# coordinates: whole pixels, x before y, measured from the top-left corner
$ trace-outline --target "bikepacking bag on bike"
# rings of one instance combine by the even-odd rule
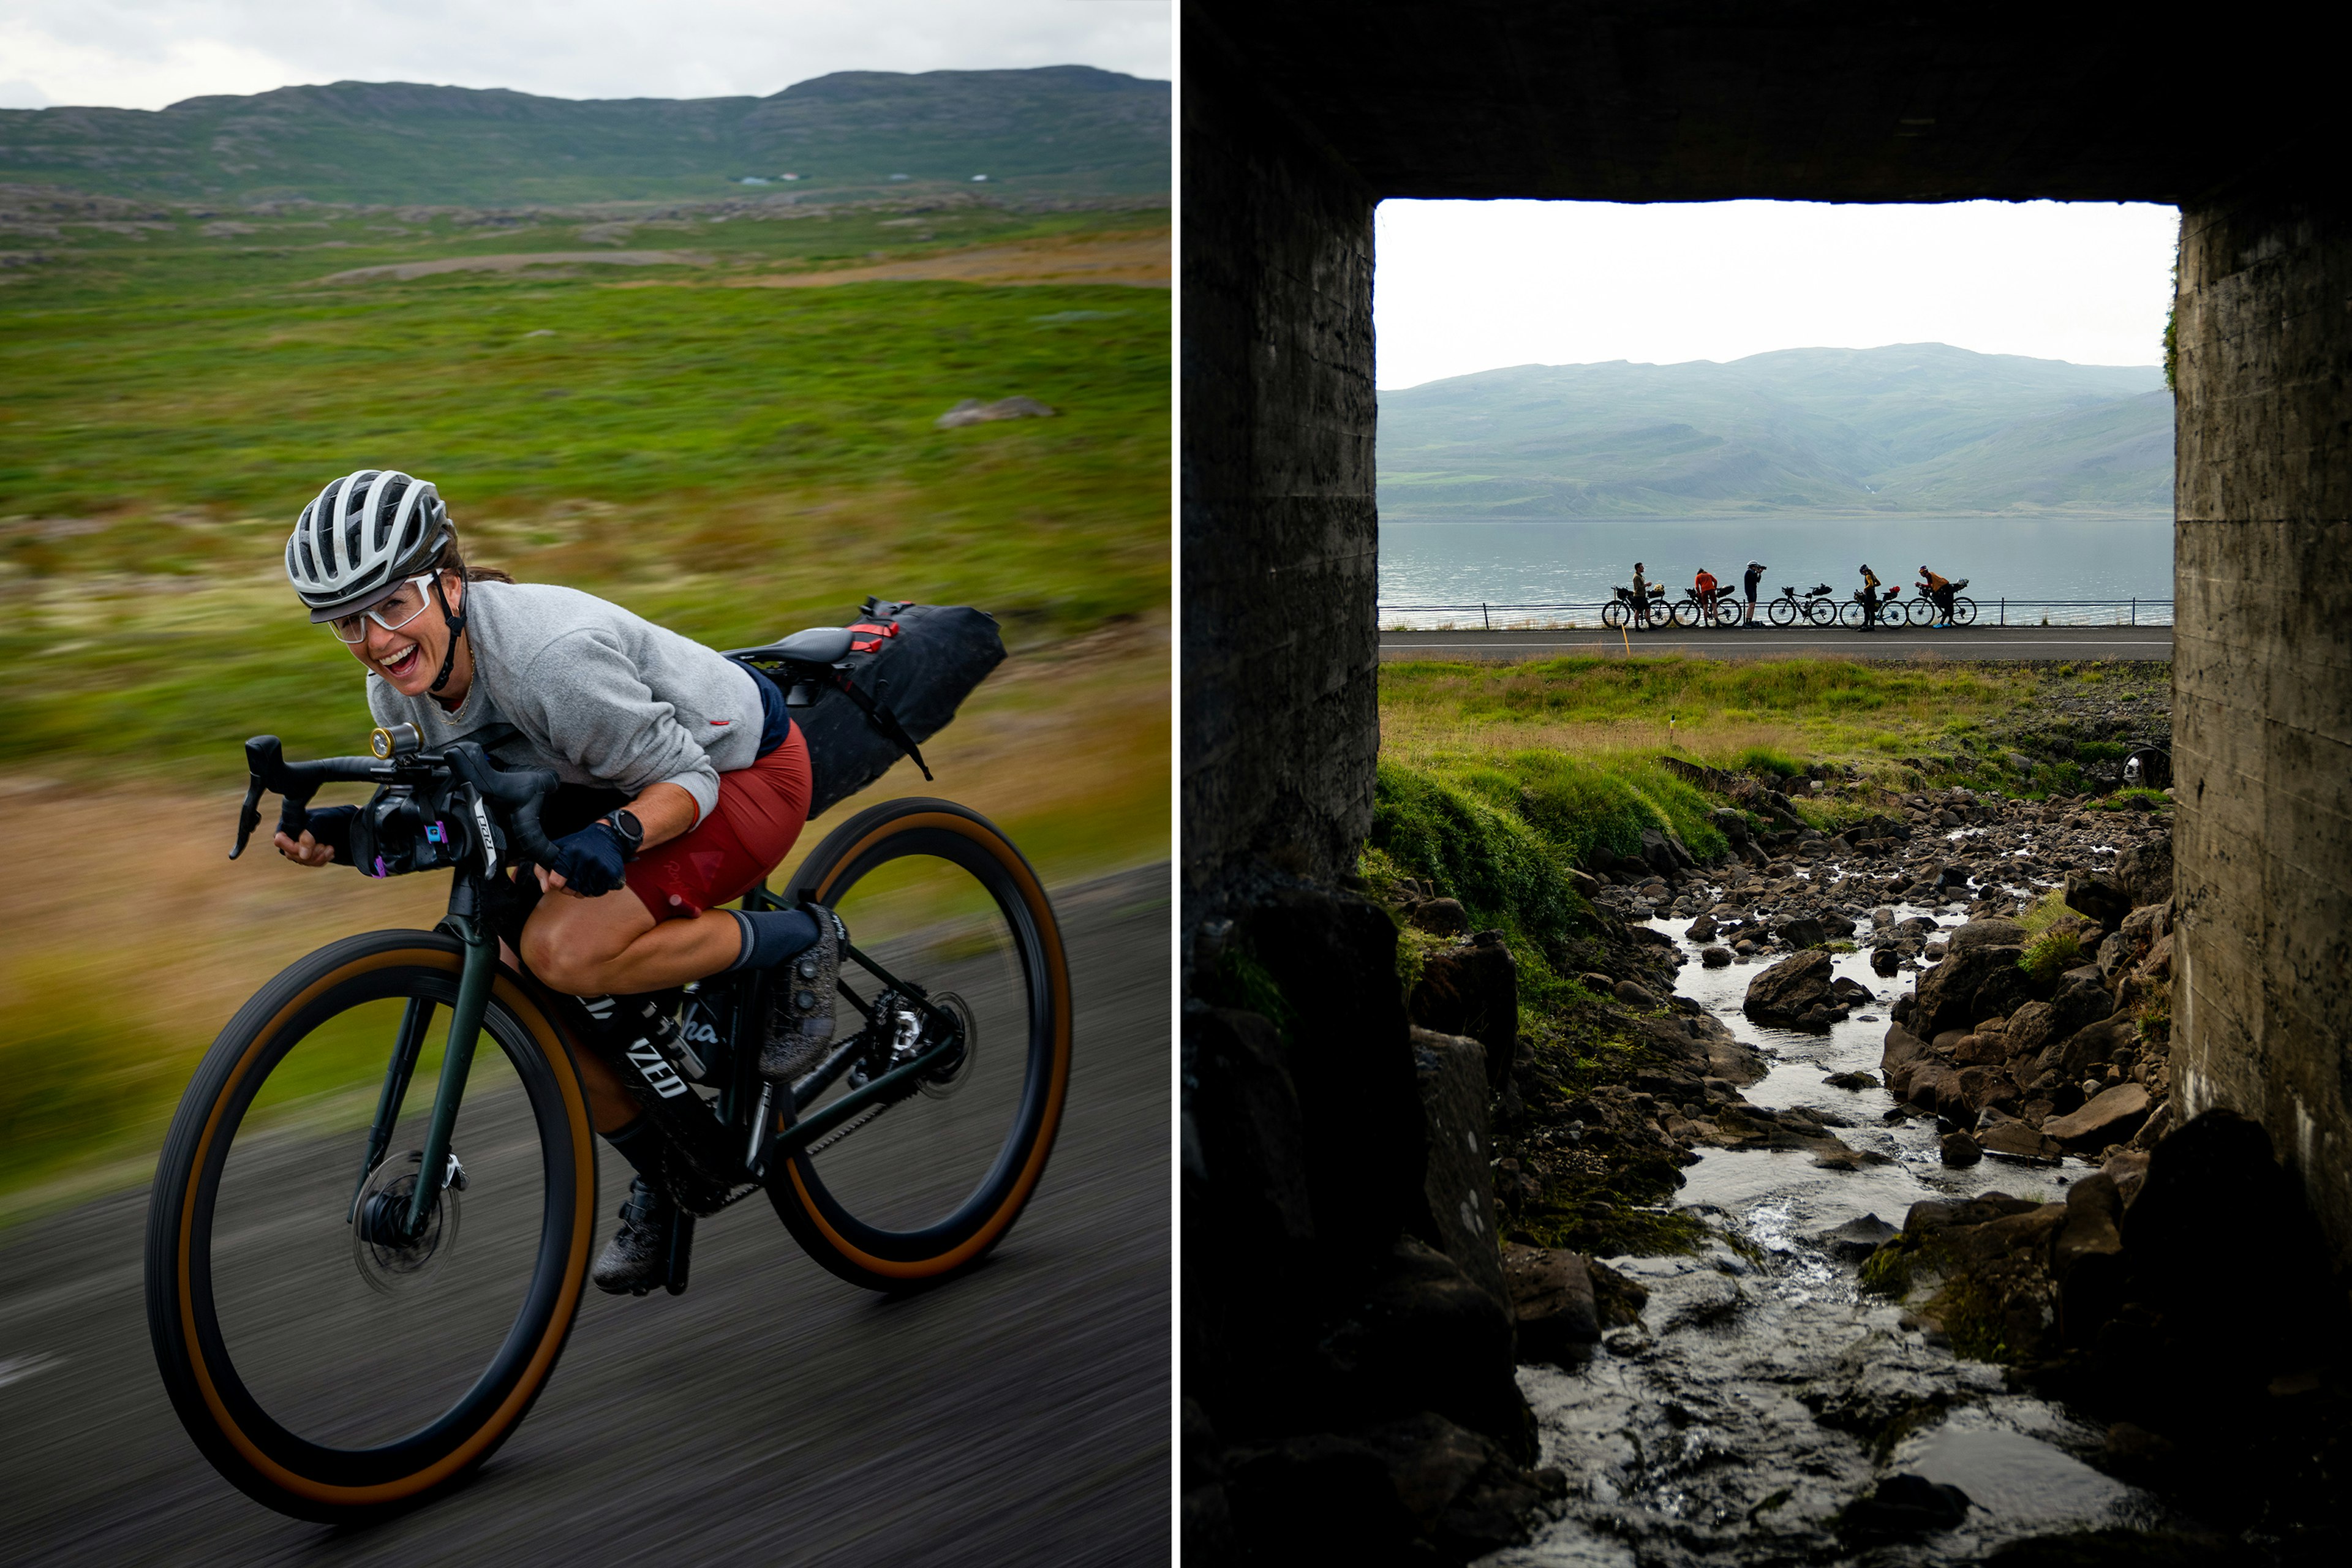
[[[850,650],[842,661],[852,689],[812,682],[789,695],[810,700],[790,709],[792,719],[803,728],[813,768],[811,818],[879,779],[903,753],[921,763],[919,746],[950,723],[961,703],[1006,656],[994,617],[973,608],[867,599],[851,627]]]

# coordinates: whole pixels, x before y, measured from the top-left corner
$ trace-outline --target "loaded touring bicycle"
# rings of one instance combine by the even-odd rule
[[[1053,908],[1021,852],[977,812],[936,797],[888,799],[847,817],[807,855],[782,891],[754,889],[749,907],[827,906],[846,926],[834,1042],[796,1081],[756,1074],[770,1005],[768,972],[742,970],[651,995],[580,999],[553,994],[509,958],[534,880],[517,867],[551,858],[551,828],[568,808],[591,819],[612,801],[569,801],[551,773],[500,766],[495,731],[426,752],[405,726],[373,736],[373,756],[289,762],[274,736],[247,742],[249,783],[236,837],[241,853],[271,792],[296,833],[316,792],[334,783],[375,786],[353,832],[354,858],[371,876],[448,872],[447,912],[433,931],[382,930],[332,942],[288,967],[232,1017],[198,1068],[169,1131],[150,1205],[145,1282],[153,1346],[173,1404],[198,1447],[229,1480],[268,1506],[307,1520],[351,1521],[418,1503],[478,1466],[512,1435],[552,1375],[586,1288],[598,1221],[597,1151],[580,1062],[593,1052],[667,1138],[679,1204],[705,1219],[757,1195],[815,1261],[851,1284],[889,1292],[930,1286],[966,1271],[1002,1240],[1036,1189],[1064,1110],[1072,1052],[1070,981]],[[734,654],[776,678],[807,735],[815,781],[812,816],[870,784],[938,730],[1003,653],[992,620],[977,611],[867,601],[855,627],[819,629]],[[668,1258],[667,1289],[686,1287],[691,1219]]]

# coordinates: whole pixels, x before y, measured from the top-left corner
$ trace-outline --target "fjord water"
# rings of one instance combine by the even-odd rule
[[[1858,584],[1857,568],[1866,561],[1885,583],[1912,582],[1922,563],[1950,577],[1970,579],[1969,595],[1987,605],[1998,599],[2168,599],[2173,595],[2171,518],[2135,519],[2011,515],[1954,517],[1734,518],[1412,522],[1382,521],[1380,542],[1380,605],[1587,604],[1608,598],[1614,584],[1629,584],[1633,562],[1643,561],[1652,582],[1685,589],[1702,565],[1733,587],[1750,558],[1768,565],[1760,595],[1826,582],[1842,595]]]

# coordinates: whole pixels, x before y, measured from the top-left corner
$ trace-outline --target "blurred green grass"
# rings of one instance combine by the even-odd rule
[[[1168,599],[1169,297],[1153,289],[879,282],[814,288],[614,287],[612,279],[465,273],[321,290],[294,283],[281,254],[194,251],[178,270],[124,243],[0,293],[0,768],[236,771],[236,742],[273,726],[297,749],[349,744],[353,682],[342,652],[289,612],[276,558],[293,515],[327,479],[359,467],[400,466],[437,482],[480,561],[602,593],[712,645],[736,646],[845,616],[866,593],[982,605],[1005,622],[1009,640],[1040,642],[1155,612]],[[736,257],[797,262],[827,252],[808,221],[732,228]],[[959,398],[1040,398],[1059,416],[940,431],[932,422]],[[461,234],[435,247],[336,254],[337,267],[467,247]],[[1036,225],[995,222],[986,237],[1084,229],[1067,214]],[[500,249],[578,242],[552,231],[499,237]],[[1134,229],[1133,215],[1096,214],[1099,227]]]

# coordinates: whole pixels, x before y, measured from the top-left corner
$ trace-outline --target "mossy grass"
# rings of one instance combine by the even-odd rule
[[[2048,984],[2068,970],[2078,966],[2085,961],[2080,943],[2073,930],[2046,931],[2032,939],[2023,948],[2017,965],[2041,984]]]

